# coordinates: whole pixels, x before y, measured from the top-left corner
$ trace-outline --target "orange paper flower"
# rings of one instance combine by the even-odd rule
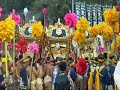
[[[41,22],[40,20],[39,22],[33,23],[32,26],[32,35],[35,37],[39,37],[40,38],[41,37],[43,32],[44,32],[42,23]]]
[[[82,43],[86,42],[86,38],[84,33],[82,33],[77,30],[76,30],[74,34],[74,37],[73,37],[76,42],[78,43]]]
[[[89,28],[88,30],[91,38],[95,38],[99,33],[98,25],[96,24],[94,24],[94,26]]]
[[[103,32],[107,26],[107,23],[103,22],[99,24],[98,25],[98,30],[100,35],[104,33]]]
[[[106,22],[111,25],[115,23],[116,22],[118,22],[119,18],[119,14],[115,7],[111,8],[113,9],[107,9],[105,10],[103,15],[104,15],[105,22]]]
[[[86,18],[82,17],[79,21],[77,21],[76,27],[78,31],[84,33],[86,29],[87,31],[89,24]]]
[[[115,24],[114,22],[113,28],[115,33],[118,33],[119,31],[119,23],[117,21]]]
[[[0,38],[2,41],[3,42],[7,42],[11,40],[12,38],[13,40],[14,35],[15,25],[15,21],[11,19],[13,18],[10,16],[9,17],[4,20],[6,21],[0,21]]]
[[[111,26],[107,25],[102,34],[105,40],[110,40],[113,35],[113,31]]]

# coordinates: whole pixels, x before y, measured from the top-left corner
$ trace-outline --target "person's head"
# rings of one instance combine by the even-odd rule
[[[86,62],[88,63],[89,61],[88,62],[88,57],[85,57]]]
[[[46,59],[47,63],[50,63],[50,57],[47,57],[47,61]]]
[[[75,64],[74,60],[71,60],[70,63],[70,67],[74,67]]]
[[[66,71],[67,66],[65,65],[67,65],[65,61],[64,63],[63,61],[59,63],[59,67],[60,71]]]
[[[26,67],[28,67],[29,66],[32,59],[30,56],[26,57],[25,59],[21,60],[21,64],[25,66]]]
[[[98,64],[98,58],[96,56],[94,59],[94,64]]]
[[[104,63],[105,59],[104,61],[104,55],[103,54],[99,54],[98,57],[99,64],[100,63]]]
[[[19,59],[16,63],[16,68],[20,70],[22,65],[21,61]]]
[[[114,56],[111,57],[111,59],[112,65],[116,65],[118,61],[118,57],[114,55]]]
[[[106,51],[104,54],[104,59],[107,60],[108,54]]]
[[[23,55],[21,53],[19,56],[19,60],[23,59]]]
[[[93,56],[91,59],[92,63],[94,63],[95,58]]]

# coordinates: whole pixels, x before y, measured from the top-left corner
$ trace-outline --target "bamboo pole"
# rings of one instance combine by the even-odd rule
[[[16,74],[15,69],[15,31],[12,32],[14,32],[13,35],[14,35],[13,42],[13,62],[12,60],[13,64],[13,78],[14,90],[16,86],[15,85],[15,72]]]
[[[109,53],[108,55],[109,49],[109,42],[107,42],[107,64],[108,66],[110,62],[109,59]]]
[[[8,53],[7,48],[7,42],[5,42],[5,56],[6,60],[5,64],[6,70],[6,78],[9,74],[8,73],[8,62],[7,51]]]

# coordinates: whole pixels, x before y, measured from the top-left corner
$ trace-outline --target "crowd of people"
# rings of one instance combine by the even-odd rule
[[[70,56],[69,60],[64,59],[66,58],[58,57],[53,60],[49,57],[44,58],[46,59],[37,58],[33,58],[30,56],[25,57],[27,58],[23,58],[23,55],[18,55],[20,56],[16,57],[15,63],[15,67],[12,66],[14,65],[10,62],[8,62],[9,68],[9,75],[6,77],[5,73],[6,71],[5,61],[3,56],[1,56],[0,73],[0,90],[9,90],[118,90],[117,87],[117,86],[114,81],[114,74],[115,68],[118,62],[119,58],[118,56],[112,56],[108,57],[110,58],[109,64],[106,64],[106,61],[105,54],[99,54],[98,57],[91,57],[93,58],[86,57],[83,59],[81,60],[85,60],[87,66],[85,75],[80,75],[80,72],[79,74],[78,69],[80,70],[82,68],[77,68],[76,63],[81,59],[73,60],[72,56],[71,58]]]

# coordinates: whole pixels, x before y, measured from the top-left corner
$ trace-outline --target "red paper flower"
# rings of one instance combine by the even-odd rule
[[[84,76],[86,74],[87,70],[87,63],[85,59],[84,58],[80,58],[79,57],[78,62],[75,66],[76,66],[77,73],[81,75],[82,76]]]
[[[24,37],[21,37],[17,45],[16,44],[16,49],[18,52],[22,54],[26,52],[27,50],[27,45],[26,41]]]
[[[66,14],[64,18],[66,25],[70,27],[71,28],[75,28],[76,26],[77,20],[77,16],[74,12],[73,14],[70,10],[70,12]]]
[[[119,13],[120,11],[120,6],[117,6],[116,9]]]
[[[48,9],[46,8],[45,7],[42,11],[45,16],[48,12]]]

